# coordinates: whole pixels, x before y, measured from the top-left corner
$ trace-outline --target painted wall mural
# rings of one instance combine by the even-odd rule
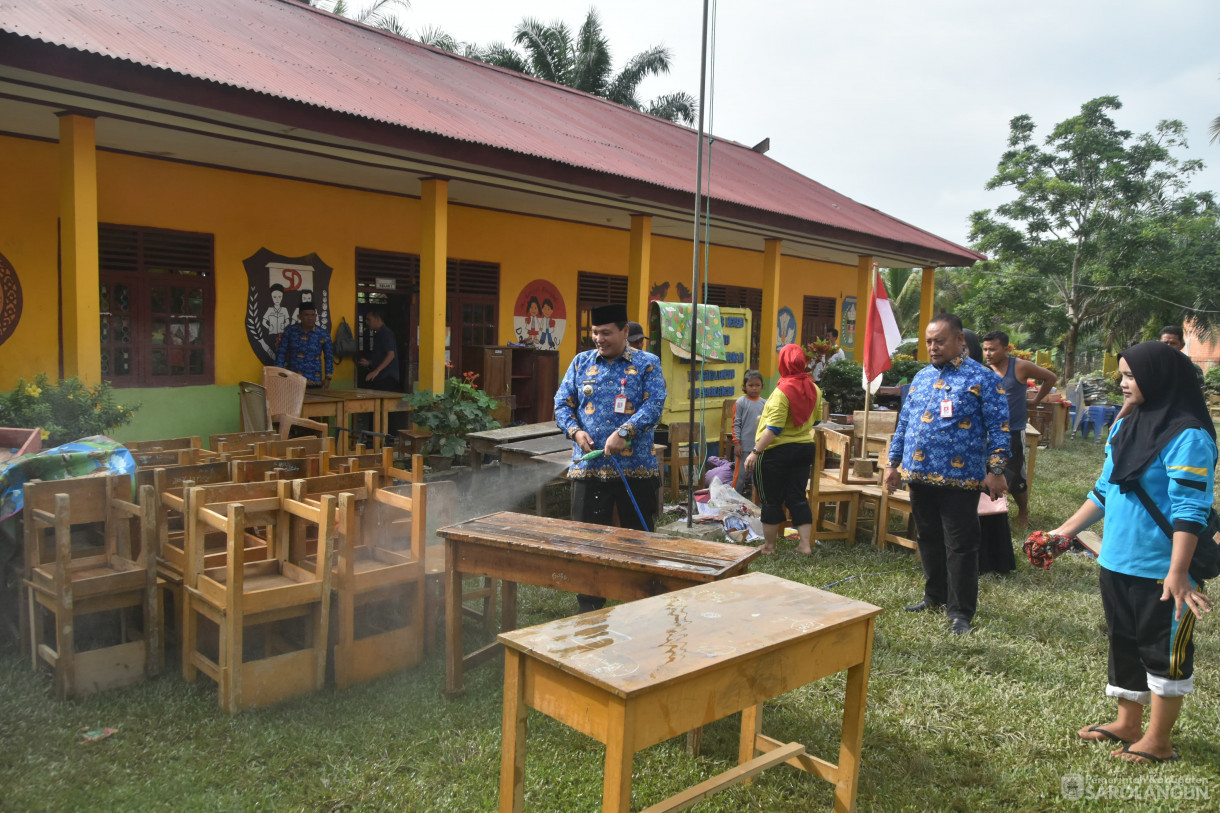
[[[839,345],[847,352],[854,352],[855,346],[856,319],[857,309],[855,296],[844,297],[841,314]]]
[[[517,298],[513,312],[513,324],[516,342],[533,347],[551,350],[558,349],[564,333],[567,319],[565,303],[556,286],[544,279],[537,279],[525,284]]]
[[[243,261],[247,276],[249,290],[245,323],[246,334],[256,356],[266,365],[274,365],[280,336],[289,325],[300,322],[298,309],[303,295],[311,292],[318,314],[317,326],[329,334],[331,320],[329,310],[329,286],[332,270],[316,253],[294,258],[278,254],[261,247],[258,252]]]
[[[4,343],[12,334],[21,318],[23,303],[22,291],[19,279],[15,269],[10,262],[4,255],[0,253],[0,344]]]
[[[777,351],[787,344],[791,344],[796,342],[796,320],[793,311],[788,306],[784,306],[779,309],[777,316],[777,328],[778,328],[776,349]]]

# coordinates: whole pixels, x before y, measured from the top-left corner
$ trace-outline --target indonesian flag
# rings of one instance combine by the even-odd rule
[[[874,394],[879,387],[883,373],[892,367],[891,356],[901,344],[901,336],[895,320],[886,289],[879,273],[878,266],[873,265],[874,282],[870,299],[864,346],[863,366],[864,372],[864,387]]]

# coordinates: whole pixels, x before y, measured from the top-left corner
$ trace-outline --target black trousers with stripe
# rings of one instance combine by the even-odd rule
[[[1194,614],[1184,608],[1180,622],[1174,620],[1175,604],[1173,600],[1161,601],[1163,581],[1118,573],[1102,567],[1100,571],[1099,582],[1107,624],[1109,643],[1108,681],[1112,686],[1135,692],[1149,692],[1148,674],[1174,681],[1185,680],[1193,675],[1193,638]]]

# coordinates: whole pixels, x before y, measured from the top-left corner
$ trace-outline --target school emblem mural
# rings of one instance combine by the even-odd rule
[[[13,333],[21,317],[23,302],[22,291],[17,273],[12,265],[4,255],[0,253],[0,344],[4,343]]]
[[[513,324],[517,342],[542,349],[557,349],[562,339],[566,324],[566,308],[557,288],[547,280],[537,279],[524,286],[515,303]]]
[[[318,314],[317,327],[330,333],[329,288],[332,268],[324,263],[316,253],[294,258],[277,254],[262,247],[257,253],[243,261],[248,280],[248,297],[245,321],[247,337],[256,356],[267,366],[275,363],[279,339],[288,325],[300,322],[298,309],[302,299],[312,299]]]

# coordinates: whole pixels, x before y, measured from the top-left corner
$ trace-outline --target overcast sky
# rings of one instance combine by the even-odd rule
[[[771,157],[849,197],[958,243],[968,244],[968,214],[1003,202],[1004,194],[983,189],[1006,145],[1010,118],[1031,114],[1042,136],[1091,98],[1116,94],[1125,106],[1115,115],[1119,127],[1138,133],[1149,131],[1162,119],[1181,119],[1189,129],[1190,157],[1202,158],[1208,165],[1194,187],[1220,192],[1220,144],[1208,143],[1208,125],[1220,112],[1220,1],[1211,0],[858,0],[839,4],[810,0],[719,0],[717,5],[714,95],[709,88],[709,110],[716,135],[750,145],[770,137]],[[511,41],[513,27],[526,15],[578,27],[591,5],[597,8],[612,48],[616,70],[632,54],[657,43],[668,46],[674,56],[670,75],[646,81],[641,99],[679,89],[698,96],[702,0],[618,0],[593,4],[563,0],[412,0],[409,9],[396,12],[411,31],[437,25],[463,42]]]

